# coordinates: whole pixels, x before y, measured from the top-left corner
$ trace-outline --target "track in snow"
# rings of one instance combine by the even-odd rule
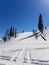
[[[44,50],[49,49],[49,47],[41,48],[32,48],[34,49],[30,48],[30,46],[26,44],[26,47],[24,48],[13,50],[9,51],[11,52],[15,52],[14,56],[12,58],[8,56],[5,55],[5,56],[0,55],[0,61],[1,59],[4,60],[11,61],[15,62],[19,62],[19,61],[23,63],[28,63],[38,65],[49,65],[49,60],[44,59],[46,60],[37,59],[32,57],[33,56],[31,52],[31,51],[35,51],[36,49],[36,51],[40,50],[38,51],[42,50],[46,49]],[[4,51],[4,53],[5,53],[5,52]],[[9,59],[10,59],[11,60],[9,60]]]

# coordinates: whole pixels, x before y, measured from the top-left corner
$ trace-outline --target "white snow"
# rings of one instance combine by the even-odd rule
[[[49,27],[46,31],[45,29],[43,36],[45,33],[46,36],[44,37],[48,40],[46,41],[44,41],[40,35],[40,33],[38,39],[35,38],[35,36],[31,36],[34,34],[31,32],[26,32],[18,34],[18,37],[14,38],[11,38],[10,41],[4,42],[1,41],[0,43],[3,43],[1,44],[0,45],[0,65],[49,65]]]

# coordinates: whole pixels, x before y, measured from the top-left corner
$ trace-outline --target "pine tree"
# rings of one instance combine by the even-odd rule
[[[22,30],[22,33],[24,33],[24,30]]]
[[[39,17],[38,28],[41,33],[43,33],[43,24],[42,15],[40,13]]]
[[[5,43],[7,40],[6,36],[5,36],[2,38]]]
[[[12,27],[10,29],[10,37],[12,37],[12,36],[16,38],[16,28]]]
[[[16,39],[16,34],[17,34],[15,29],[15,37]]]
[[[36,39],[38,39],[37,32],[33,29],[32,31],[34,36],[35,36]]]
[[[5,33],[6,38],[10,40],[10,34],[9,36],[10,32],[8,28]]]
[[[10,31],[10,37],[14,36],[13,26],[12,28],[11,26]]]

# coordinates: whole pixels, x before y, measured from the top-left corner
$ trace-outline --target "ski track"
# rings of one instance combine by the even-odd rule
[[[30,49],[28,45],[27,45],[25,49],[19,49],[10,51],[12,52],[16,52],[13,57],[14,58],[12,58],[8,56],[0,56],[0,59],[10,61],[8,60],[15,62],[16,61],[17,63],[17,59],[19,63],[19,58],[18,58],[20,54],[21,59],[22,58],[23,58],[22,63],[26,63],[24,64],[28,63],[38,65],[49,65],[49,60],[45,60],[35,59],[32,58],[31,53],[32,49]],[[21,56],[22,53],[23,56]],[[40,50],[42,49],[41,47]],[[38,51],[38,48],[37,49]],[[45,48],[44,47],[44,49],[45,49]],[[33,48],[33,50],[34,50],[34,49]],[[21,61],[21,60],[20,59],[20,61]]]

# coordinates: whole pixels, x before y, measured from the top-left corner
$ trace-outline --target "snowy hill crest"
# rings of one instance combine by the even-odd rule
[[[33,35],[33,32],[26,32],[18,34],[18,37],[16,38],[11,38],[11,40],[6,42],[6,43],[1,42],[3,43],[0,45],[0,64],[3,65],[24,65],[22,64],[27,65],[49,65],[49,29],[48,27],[46,31],[45,29],[43,35],[46,35],[44,36],[46,39],[46,41],[42,39],[44,38],[41,37],[41,33],[38,33],[37,31],[38,37],[38,39],[35,38],[35,35]]]

